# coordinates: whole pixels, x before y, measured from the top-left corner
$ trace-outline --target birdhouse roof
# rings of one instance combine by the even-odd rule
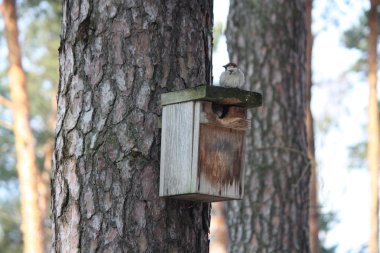
[[[248,91],[236,88],[229,88],[217,86],[203,85],[192,88],[166,93],[161,94],[161,105],[167,105],[176,103],[180,103],[189,101],[200,100],[209,101],[224,105],[231,105],[250,108],[257,107],[262,105],[262,95],[256,92]]]

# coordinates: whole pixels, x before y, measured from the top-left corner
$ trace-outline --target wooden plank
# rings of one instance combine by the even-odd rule
[[[243,183],[242,157],[244,156],[243,152],[245,135],[245,131],[239,131],[239,130],[202,124],[200,128],[200,148],[199,152],[200,168],[200,186],[199,193],[210,195],[219,196],[238,199],[242,197],[243,191],[242,185]]]
[[[161,94],[161,105],[166,105],[184,102],[187,101],[199,100],[215,102],[216,103],[226,105],[232,105],[250,108],[253,107],[257,107],[262,105],[262,96],[260,93],[238,89],[239,88],[229,88],[217,86],[204,85],[193,88],[185,89],[184,90],[166,93]]]
[[[193,142],[192,161],[191,182],[191,193],[194,193],[198,191],[199,179],[198,181],[199,165],[199,139],[200,123],[200,119],[202,107],[203,102],[199,101],[195,101],[194,104],[194,117],[193,126],[194,124],[193,133]]]
[[[192,167],[193,137],[193,124],[194,102],[185,102],[187,103],[175,104],[163,107],[162,122],[161,158],[160,167],[160,190],[159,195],[162,196],[174,195],[188,193],[191,191],[191,171]]]

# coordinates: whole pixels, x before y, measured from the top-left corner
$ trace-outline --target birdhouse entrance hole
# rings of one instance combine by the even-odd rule
[[[223,105],[215,103],[212,103],[212,110],[214,114],[218,115],[219,118],[224,118],[224,117],[227,113],[229,109],[229,106],[227,105]]]

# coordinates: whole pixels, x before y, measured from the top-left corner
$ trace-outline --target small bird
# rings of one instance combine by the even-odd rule
[[[229,63],[225,65],[224,64],[225,71],[221,73],[220,80],[220,86],[224,87],[228,87],[241,88],[243,87],[245,79],[244,73],[237,67],[237,64],[233,63]]]

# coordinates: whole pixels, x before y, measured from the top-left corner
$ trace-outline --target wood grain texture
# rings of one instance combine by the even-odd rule
[[[176,104],[165,106],[163,110],[161,153],[160,182],[160,196],[174,195],[181,194],[190,193],[194,186],[192,186],[192,158],[193,150],[194,102],[185,102],[187,103]]]
[[[201,115],[202,111],[203,103],[202,101],[195,101],[194,112],[193,140],[192,164],[191,179],[192,180],[191,187],[191,192],[197,192],[198,187],[199,183],[198,177],[199,171],[199,141],[200,131]]]
[[[244,168],[242,160],[245,142],[245,128],[238,124],[227,123],[232,119],[242,122],[246,122],[247,113],[246,108],[231,106],[222,120],[212,111],[212,102],[202,101],[193,101],[163,106],[161,151],[160,196],[169,196],[187,200],[210,201],[218,201],[232,199],[240,199],[243,194],[243,180]]]

